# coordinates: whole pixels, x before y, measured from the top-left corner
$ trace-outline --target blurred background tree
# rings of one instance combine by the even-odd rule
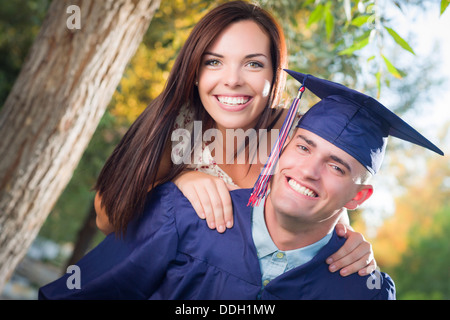
[[[399,299],[450,299],[450,244],[449,240],[450,216],[450,158],[446,157],[431,157],[425,161],[427,169],[425,173],[414,174],[411,180],[411,168],[407,168],[400,159],[394,159],[397,175],[401,186],[406,187],[403,195],[397,198],[395,214],[384,221],[374,237],[368,237],[373,246],[377,262],[381,265],[383,270],[389,273],[395,281]],[[358,221],[354,225],[355,229],[364,231],[365,225]],[[412,157],[418,151],[414,148],[408,151]],[[447,133],[450,126],[446,126]]]
[[[51,1],[49,0],[21,0],[13,1],[1,0],[0,3],[0,67],[0,109],[4,103],[8,94],[12,87],[24,61],[29,49],[38,33]]]
[[[273,13],[285,31],[289,54],[289,68],[335,80],[375,95],[389,88],[402,94],[391,108],[401,114],[417,107],[416,80],[420,74],[422,90],[441,83],[441,79],[432,76],[438,66],[435,61],[415,61],[414,68],[402,63],[405,56],[414,57],[414,47],[406,41],[411,35],[398,33],[391,22],[376,5],[377,1],[323,1],[261,0],[256,2]],[[77,168],[71,181],[50,214],[39,235],[59,243],[80,243],[80,250],[74,260],[105,237],[91,224],[96,218],[92,214],[93,193],[91,189],[105,161],[129,126],[151,101],[161,92],[177,54],[195,23],[211,8],[225,1],[213,0],[164,0],[154,16],[145,38],[129,65],[97,130]],[[375,238],[371,238],[379,265],[393,276],[397,284],[400,298],[450,298],[449,249],[448,233],[450,225],[449,183],[448,158],[438,159],[433,158],[426,165],[429,169],[426,176],[412,184],[407,171],[401,171],[401,159],[391,159],[399,175],[398,180],[408,185],[408,191],[396,200],[396,213],[378,230]],[[0,0],[0,108],[12,86],[30,46],[39,29],[51,0],[22,0],[12,1]],[[405,6],[424,6],[421,1],[406,0],[394,2],[400,13]],[[89,239],[95,237],[94,241],[78,239],[79,231],[90,223]],[[297,86],[296,81],[288,80],[285,99],[289,100]],[[355,221],[355,229],[364,233],[365,227],[359,214]],[[315,99],[307,94],[302,111]],[[371,48],[368,56],[360,54],[363,48]],[[441,14],[445,11],[448,1],[442,0]],[[393,148],[405,148],[402,144],[394,143]],[[68,261],[58,261],[61,269]],[[412,157],[416,149],[408,149]],[[420,98],[427,99],[426,93]]]
[[[51,2],[41,28],[22,65],[21,70],[0,112],[0,152],[2,156],[0,160],[0,291],[24,257],[53,207],[70,180],[118,85],[128,63],[137,50],[149,26],[154,13],[159,8],[160,0],[117,0],[113,1],[73,0],[60,0]],[[6,38],[13,43],[15,38]]]

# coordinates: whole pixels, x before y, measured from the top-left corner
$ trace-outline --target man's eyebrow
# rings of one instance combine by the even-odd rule
[[[347,169],[350,173],[352,171],[350,165],[345,161],[337,156],[334,155],[330,155],[330,158],[334,161],[342,165],[347,168]]]
[[[297,138],[301,138],[303,140],[309,145],[313,147],[316,147],[317,146],[315,142],[306,137],[306,136],[300,134],[295,137]]]
[[[350,165],[345,161],[341,158],[335,155],[330,155],[330,159],[342,165],[350,172],[352,171]],[[297,140],[299,138],[305,141],[308,145],[312,147],[316,147],[317,146],[315,142],[305,136],[301,134],[300,134],[296,136]]]

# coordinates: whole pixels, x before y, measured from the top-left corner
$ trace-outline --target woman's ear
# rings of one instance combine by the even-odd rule
[[[363,185],[360,190],[353,199],[348,202],[344,207],[350,210],[354,210],[356,209],[369,198],[373,193],[373,186],[371,185]]]

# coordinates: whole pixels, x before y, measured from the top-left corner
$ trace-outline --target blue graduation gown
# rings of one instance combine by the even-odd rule
[[[246,188],[230,192],[234,209],[234,227],[221,234],[208,228],[204,220],[199,219],[189,202],[173,183],[167,183],[157,188],[149,195],[143,215],[129,224],[126,236],[122,239],[117,239],[114,234],[109,234],[101,243],[78,262],[81,279],[81,289],[68,289],[67,282],[73,274],[69,273],[39,290],[39,299],[218,299],[321,299],[395,299],[394,283],[389,276],[383,273],[378,273],[365,277],[354,274],[343,278],[337,273],[329,273],[325,259],[340,248],[345,241],[334,233],[330,241],[310,262],[289,271],[274,279],[266,286],[262,288],[260,268],[251,232],[252,208],[246,206],[251,190]]]

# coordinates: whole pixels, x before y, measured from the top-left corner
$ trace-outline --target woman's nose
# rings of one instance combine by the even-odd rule
[[[243,77],[239,68],[235,67],[231,67],[226,70],[226,72],[224,76],[225,85],[229,87],[234,87],[241,86],[243,83]]]

